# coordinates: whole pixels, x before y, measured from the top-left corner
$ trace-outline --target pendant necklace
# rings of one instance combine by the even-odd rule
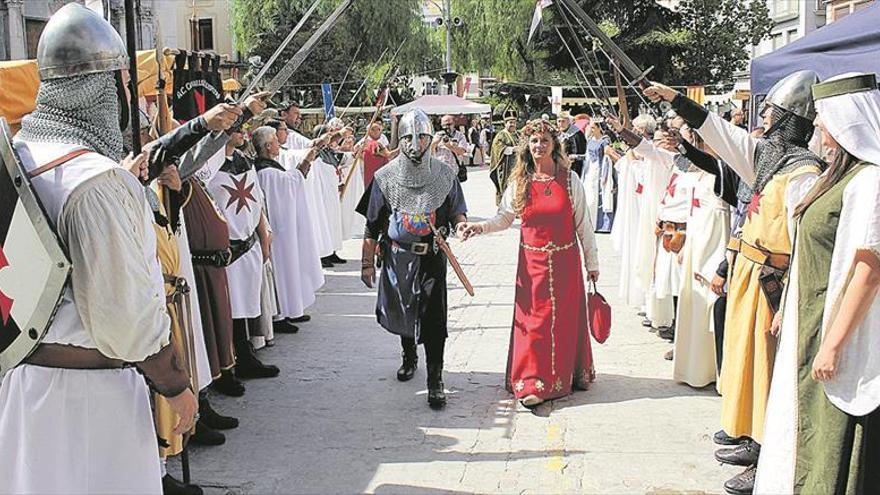
[[[546,180],[545,183],[544,195],[548,197],[552,195],[552,191],[551,186],[552,183],[555,178],[556,172],[556,165],[554,162],[554,172],[553,176],[548,179],[550,180]]]

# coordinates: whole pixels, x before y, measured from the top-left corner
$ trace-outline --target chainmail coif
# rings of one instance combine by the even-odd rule
[[[111,71],[102,73],[82,75],[43,81],[40,86],[36,101],[36,109],[22,120],[22,125],[19,135],[25,141],[73,144],[86,147],[102,155],[117,161],[123,158],[123,135],[119,128],[119,105],[115,77]]]
[[[754,192],[760,193],[776,174],[788,172],[805,165],[814,165],[824,170],[826,164],[807,148],[811,136],[815,128],[811,121],[787,112],[777,121],[773,123],[765,138],[759,140],[756,155],[755,169],[756,179],[754,184],[749,185],[742,181],[736,195],[741,202],[750,203]]]
[[[434,211],[442,205],[457,179],[456,172],[444,163],[432,157],[430,153],[425,153],[420,163],[413,163],[410,158],[402,154],[378,170],[373,179],[384,195],[391,208],[409,214],[422,214],[429,211]]]

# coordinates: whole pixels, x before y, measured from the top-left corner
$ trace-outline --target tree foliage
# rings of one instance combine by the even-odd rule
[[[713,84],[731,79],[733,73],[744,68],[748,58],[747,48],[767,36],[772,25],[765,2],[744,2],[740,0],[683,0],[675,12],[656,4],[656,0],[577,0],[581,6],[641,68],[654,67],[650,77],[673,84]],[[528,46],[526,42],[534,5],[533,1],[487,0],[453,0],[453,14],[463,18],[466,24],[455,36],[455,65],[458,70],[475,70],[516,80],[544,83],[550,75],[565,72],[574,73],[575,65],[571,55],[559,39],[558,29],[577,56],[577,43],[592,51],[585,32],[572,15],[561,15],[559,3],[544,11],[542,29]],[[608,65],[603,55],[599,54],[600,72],[604,72],[606,83],[614,84],[607,75]]]
[[[341,82],[351,67],[345,88],[337,104],[346,104],[365,77],[369,82],[367,91],[362,91],[354,103],[368,105],[373,103],[372,91],[391,66],[391,58],[400,46],[400,51],[393,63],[400,66],[401,74],[414,74],[440,66],[440,48],[433,44],[428,29],[421,21],[420,0],[357,0],[342,17],[334,29],[327,33],[290,82],[284,96],[310,106],[320,104],[320,89],[315,84],[323,82]],[[232,21],[236,47],[246,58],[256,55],[266,62],[312,4],[313,0],[232,0]],[[297,51],[337,5],[337,2],[323,2],[290,44],[270,71],[274,73]]]

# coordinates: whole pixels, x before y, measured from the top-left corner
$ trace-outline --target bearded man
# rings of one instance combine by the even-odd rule
[[[428,154],[433,134],[429,117],[421,109],[413,109],[402,117],[399,126],[401,155],[377,171],[373,181],[360,201],[357,211],[367,219],[362,254],[362,281],[371,289],[376,281],[376,258],[381,262],[382,270],[378,283],[377,320],[382,327],[401,338],[403,362],[397,373],[398,381],[412,380],[417,367],[417,344],[424,344],[427,364],[428,403],[434,409],[442,408],[446,403],[442,377],[443,358],[447,329],[447,295],[446,286],[447,258],[434,241],[436,235],[446,236],[466,219],[467,206],[455,170]]]

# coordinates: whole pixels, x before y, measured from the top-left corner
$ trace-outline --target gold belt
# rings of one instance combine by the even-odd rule
[[[534,246],[521,242],[520,246],[527,250],[541,252],[551,253],[551,254],[569,249],[575,246],[575,241],[570,242],[564,245],[558,245],[551,241],[543,246]]]

